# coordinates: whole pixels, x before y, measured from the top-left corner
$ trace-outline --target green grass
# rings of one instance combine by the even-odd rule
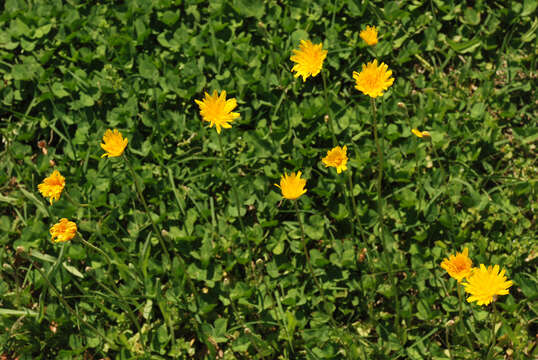
[[[536,60],[537,1],[304,1],[221,0],[208,3],[195,0],[150,0],[83,2],[5,0],[0,17],[0,264],[0,356],[22,359],[178,358],[217,359],[528,359],[536,357],[538,275],[537,270],[537,145]],[[456,283],[439,265],[444,258],[467,247],[474,264],[500,264],[514,283],[508,295],[498,297],[495,342],[491,335],[493,307],[464,302],[461,318]],[[392,69],[395,83],[377,102],[385,158],[382,191],[385,232],[381,239],[376,188],[378,165],[369,98],[355,89],[352,73],[376,57]],[[221,133],[226,160],[222,159],[216,131],[201,121],[195,100],[214,90],[224,90],[238,101],[241,117]],[[289,56],[303,38],[324,45],[329,109],[325,102],[322,78],[294,79]],[[319,290],[306,263],[299,224],[292,202],[283,199],[275,186],[284,172],[303,171],[308,192],[298,200],[312,268],[324,291]],[[151,214],[150,221],[137,194],[134,178],[123,158],[102,159],[101,138],[108,128],[117,128],[130,139],[126,154],[138,179]],[[320,162],[333,144],[326,117],[332,118],[338,144],[348,146],[348,170],[340,175]],[[66,177],[66,193],[51,207],[36,189],[38,184],[56,168]],[[62,217],[75,221],[88,246],[78,237],[63,245],[51,243],[48,229]],[[358,34],[367,25],[379,26],[380,42],[368,48]],[[351,173],[358,216],[354,217],[347,191]],[[414,137],[411,128],[431,131],[432,143]],[[236,186],[241,207],[237,208],[232,186]]]

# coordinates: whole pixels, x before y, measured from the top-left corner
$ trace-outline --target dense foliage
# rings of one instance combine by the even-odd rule
[[[293,359],[528,359],[538,356],[535,335],[538,329],[537,209],[537,1],[384,1],[142,0],[118,1],[4,0],[0,17],[0,264],[0,355],[7,359],[98,359],[102,358]],[[467,247],[474,266],[499,264],[515,284],[491,306],[465,302],[460,313],[457,283],[440,266],[443,259]],[[384,239],[377,210],[378,155],[373,135],[370,99],[354,88],[353,72],[377,58],[393,71],[394,83],[376,102],[384,159],[382,190]],[[216,90],[237,99],[239,118],[219,134],[201,119],[196,101]],[[308,39],[328,50],[321,75],[304,80],[293,76],[290,57],[301,41]],[[283,199],[275,183],[289,172],[303,171],[307,192],[297,200],[314,275],[309,270],[293,201]],[[117,128],[129,139],[125,157],[101,158],[104,131]],[[65,178],[65,193],[52,204],[38,192],[38,185],[57,168]],[[321,162],[333,145],[331,123],[339,146],[347,146],[347,170],[339,174]],[[80,236],[64,243],[51,243],[49,229],[62,217],[76,222]],[[369,24],[379,28],[379,44],[369,47],[358,35]],[[410,130],[429,130],[431,138],[417,138]],[[352,180],[352,200],[347,192]]]

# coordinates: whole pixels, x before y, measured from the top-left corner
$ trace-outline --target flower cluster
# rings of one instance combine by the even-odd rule
[[[478,305],[487,305],[494,301],[498,295],[504,295],[508,294],[508,288],[514,283],[511,281],[507,281],[504,268],[499,273],[499,266],[497,265],[487,267],[481,263],[479,268],[472,267],[472,262],[468,255],[468,248],[464,248],[463,252],[452,255],[442,261],[441,267],[447,271],[449,275],[463,285],[465,291],[471,295],[467,299],[468,303],[476,301]]]

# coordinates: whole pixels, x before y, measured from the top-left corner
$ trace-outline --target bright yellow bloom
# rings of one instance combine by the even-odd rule
[[[465,291],[472,295],[466,299],[470,302],[476,301],[478,305],[487,305],[496,299],[496,295],[505,295],[509,293],[508,288],[514,283],[511,281],[506,281],[505,270],[503,269],[499,272],[499,265],[490,266],[486,269],[485,265],[480,264],[480,268],[473,268],[472,274],[467,278],[467,282],[463,284]]]
[[[100,144],[102,149],[106,151],[101,157],[106,157],[104,156],[113,157],[118,157],[122,155],[128,143],[128,139],[126,138],[124,139],[121,133],[116,129],[113,130],[107,129],[103,137],[103,143]]]
[[[427,137],[431,137],[430,133],[427,131],[420,131],[416,128],[414,128],[413,130],[412,128],[412,133],[418,137],[420,138]]]
[[[387,90],[394,82],[394,78],[391,78],[392,72],[385,63],[381,63],[378,67],[377,60],[375,60],[367,64],[362,64],[362,71],[359,73],[353,71],[353,77],[356,81],[356,89],[373,98],[383,95],[383,91]]]
[[[65,242],[71,240],[75,236],[77,231],[77,227],[75,223],[70,221],[66,218],[62,218],[57,224],[53,225],[50,229],[50,233],[52,236],[51,241],[54,243],[61,242]]]
[[[362,30],[360,33],[360,37],[368,44],[366,45],[374,45],[378,43],[378,39],[377,37],[378,33],[378,29],[374,26],[370,27],[371,26],[366,26],[366,30]]]
[[[205,121],[210,122],[210,127],[216,126],[217,133],[220,134],[221,128],[231,128],[230,122],[239,117],[239,113],[231,112],[237,106],[237,102],[235,98],[233,98],[226,100],[226,91],[222,91],[220,97],[216,89],[211,96],[205,91],[205,97],[202,101],[196,100],[195,101],[199,106],[201,115],[204,122]]]
[[[327,50],[322,50],[322,43],[318,44],[314,44],[309,40],[300,40],[299,50],[293,50],[294,55],[290,56],[290,60],[296,63],[292,69],[292,72],[296,71],[295,77],[303,76],[303,82],[310,76],[314,77],[319,74],[323,66],[323,62],[327,55]]]
[[[322,160],[326,167],[332,166],[336,168],[338,174],[343,171],[347,170],[347,166],[346,166],[348,159],[346,152],[347,152],[347,146],[342,147],[337,146],[327,152],[327,156],[324,158]]]
[[[290,200],[294,200],[298,198],[302,195],[306,193],[306,189],[304,189],[306,184],[306,180],[301,178],[301,172],[299,171],[296,176],[293,172],[289,175],[285,174],[281,177],[280,184],[281,185],[275,184],[274,185],[280,188],[282,192],[283,197]]]
[[[468,248],[466,248],[460,253],[456,253],[456,255],[450,255],[449,258],[445,258],[441,264],[441,267],[447,271],[451,277],[455,279],[460,282],[466,277],[470,275],[472,266],[472,262],[468,255]]]
[[[58,170],[54,170],[52,174],[44,179],[42,183],[38,185],[38,189],[44,197],[49,197],[50,203],[52,206],[53,200],[58,201],[63,190],[65,186],[65,179]]]

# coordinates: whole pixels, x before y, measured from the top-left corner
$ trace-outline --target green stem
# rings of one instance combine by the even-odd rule
[[[229,165],[226,158],[220,134],[217,135],[217,136],[222,158],[226,166],[224,167],[226,176],[229,180],[231,184],[233,194],[236,205],[240,226],[244,237],[247,238],[244,226],[241,215],[241,206],[238,195],[236,187],[235,182],[230,175],[229,170]]]
[[[384,234],[384,216],[383,211],[382,188],[382,180],[384,164],[383,149],[381,145],[378,133],[377,110],[374,98],[370,98],[373,117],[373,124],[374,136],[378,157],[378,173],[376,186],[377,194],[377,203],[380,228],[380,234],[385,256],[389,254],[389,249]],[[400,305],[399,292],[394,275],[389,275],[394,293],[396,310],[395,325],[399,336],[401,335],[400,316]],[[392,259],[388,259],[385,257],[389,266],[389,269],[392,273]]]
[[[79,207],[87,207],[90,205],[88,204],[82,204],[72,198],[67,191],[67,190],[63,189],[65,190],[63,191],[66,197],[74,206]]]
[[[170,256],[168,251],[166,247],[164,238],[162,234],[158,229],[155,222],[151,216],[149,209],[145,200],[142,195],[142,191],[137,179],[137,177],[127,157],[124,153],[122,158],[124,158],[132,174],[136,187],[138,195],[140,199],[144,206],[147,216],[150,218],[154,231],[158,234],[161,246],[165,254],[167,263],[171,264],[170,260]],[[191,278],[188,273],[186,264],[183,258],[180,254],[175,254],[175,257],[178,261],[182,271],[190,287],[197,305],[199,309],[199,298],[198,293],[194,284]]]
[[[328,120],[327,124],[329,128],[332,137],[333,145],[334,146],[336,146],[337,142],[337,141],[334,130],[332,121],[332,117],[329,104],[327,87],[326,84],[326,80],[325,71],[322,70],[321,73],[323,82],[324,94],[325,102],[327,113]]]
[[[133,178],[138,196],[144,207],[145,211],[151,222],[154,231],[158,237],[161,247],[165,255],[166,261],[170,265],[170,255],[166,246],[164,238],[161,232],[157,227],[156,223],[151,215],[149,208],[143,196],[141,187],[139,183],[138,178],[127,156],[123,152],[123,158],[128,167],[129,168]]]
[[[47,284],[48,287],[52,289],[60,301],[71,314],[76,317],[79,321],[85,325],[101,338],[105,342],[113,346],[115,345],[110,342],[108,338],[101,333],[100,331],[80,317],[76,311],[71,307],[56,288],[50,281],[46,275],[29,256],[26,256],[27,259],[34,267],[40,274]]]
[[[439,167],[444,174],[444,169],[441,163],[440,157],[438,155],[432,140],[431,136],[427,138],[429,138],[429,142],[432,149],[434,155],[437,161]]]
[[[300,216],[297,200],[293,200],[294,205],[296,213],[300,227],[301,233],[301,238],[304,252],[306,259],[307,265],[311,274],[312,277],[320,293],[325,302],[326,302],[325,296],[322,287],[314,273],[313,267],[312,267],[308,250],[305,238],[304,228],[302,220]]]
[[[487,358],[488,360],[494,358],[494,353],[495,353],[494,349],[496,344],[496,333],[495,329],[496,327],[496,323],[498,316],[495,301],[492,302],[493,311],[491,314],[492,321],[491,338],[491,343],[488,351]]]
[[[54,277],[55,274],[63,260],[63,256],[64,258],[66,244],[62,243],[60,247],[60,252],[53,266],[47,272],[46,276],[49,277]],[[44,289],[46,290],[41,293],[39,300],[40,304],[44,303],[47,292],[48,289]],[[40,309],[40,321],[44,316],[44,309],[42,306]]]
[[[383,219],[384,221],[382,198],[381,189],[384,164],[383,151],[381,147],[378,135],[377,111],[374,98],[370,98],[372,111],[373,115],[373,123],[374,137],[377,151],[378,159],[378,170],[376,187],[377,193],[377,202],[378,212],[380,224],[380,231],[382,239],[384,242],[383,233]]]
[[[473,351],[473,346],[468,334],[470,334],[466,330],[463,316],[463,312],[462,308],[463,304],[463,301],[461,293],[461,286],[459,282],[457,284],[457,289],[459,304],[459,321],[461,324],[461,330],[465,337],[467,344],[468,345],[470,350]]]
[[[448,352],[449,358],[451,360],[453,359],[450,345],[449,336],[449,326],[447,325],[445,325],[445,340]]]
[[[352,173],[353,172],[349,171],[348,178],[349,193],[349,197],[351,200],[353,211],[353,218],[352,222],[357,221],[357,222],[363,243],[366,245],[366,238],[364,230],[360,220],[360,217],[358,215],[356,202],[353,193],[353,186]]]
[[[298,205],[296,200],[291,200],[294,204],[295,209],[301,232],[301,238],[304,252],[308,268],[311,275],[321,295],[323,302],[325,306],[325,311],[329,312],[329,316],[331,323],[336,331],[339,331],[337,324],[332,315],[329,311],[327,298],[326,298],[322,287],[319,281],[315,275],[313,268],[311,264],[309,253],[307,247],[303,223],[300,214]],[[339,340],[342,345],[347,348],[346,353],[350,354],[349,345],[339,337]]]
[[[114,289],[115,293],[119,298],[127,312],[127,313],[131,320],[135,325],[140,335],[141,343],[145,353],[146,351],[146,347],[143,335],[141,326],[138,320],[134,314],[130,306],[125,299],[121,293],[115,282],[110,275],[110,273],[112,266],[112,262],[109,256],[102,250],[96,246],[85,240],[80,233],[78,233],[80,241],[82,242],[82,244],[95,251],[104,257],[108,264],[109,268],[107,272],[110,279],[110,283]]]

